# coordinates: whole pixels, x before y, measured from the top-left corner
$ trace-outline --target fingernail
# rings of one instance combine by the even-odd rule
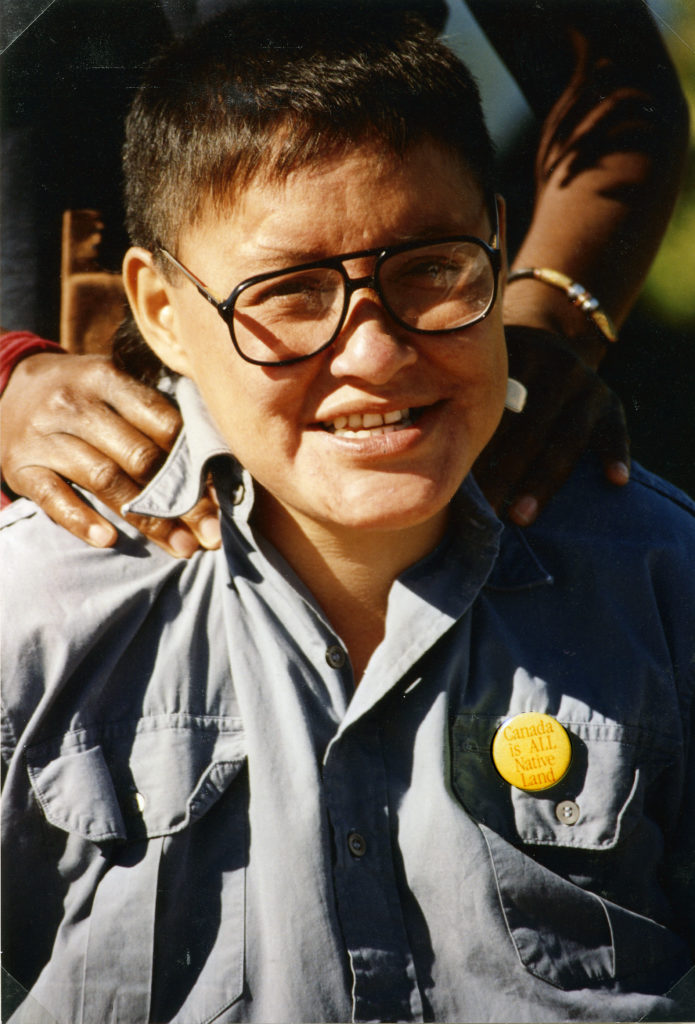
[[[114,542],[116,534],[115,529],[104,524],[92,524],[88,529],[87,536],[90,544],[99,547],[108,547]]]
[[[198,544],[195,538],[185,529],[181,527],[176,527],[167,538],[169,546],[178,557],[188,558],[197,550]]]
[[[201,522],[199,529],[202,540],[205,546],[210,548],[218,546],[221,542],[221,530],[218,516],[206,516]]]
[[[619,484],[623,484],[628,482],[630,477],[630,471],[628,466],[623,461],[618,461],[611,464],[611,475],[614,483]]]
[[[525,495],[516,501],[512,506],[509,513],[509,517],[517,524],[523,526],[529,525],[534,521],[538,514],[539,507],[537,499],[531,495]]]

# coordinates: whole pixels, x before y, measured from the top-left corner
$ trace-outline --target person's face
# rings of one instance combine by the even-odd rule
[[[399,530],[446,515],[446,505],[497,426],[504,406],[507,369],[500,300],[485,320],[454,334],[422,336],[393,323],[374,292],[364,287],[353,293],[346,321],[333,346],[305,361],[282,368],[247,364],[234,349],[226,326],[217,313],[181,275],[170,293],[181,354],[178,368],[194,379],[216,423],[238,459],[261,486],[257,515],[260,528],[268,515],[285,514],[306,525],[319,523],[332,528]],[[478,186],[455,158],[434,145],[422,143],[401,159],[367,148],[291,173],[283,183],[252,183],[229,214],[207,216],[182,236],[177,256],[215,294],[226,297],[237,283],[252,275],[339,254],[425,237],[467,234],[489,240],[492,230]],[[376,432],[369,424],[408,409],[392,432]],[[369,258],[347,264],[349,276],[368,275],[375,259]],[[346,416],[360,425],[348,435],[334,432]]]

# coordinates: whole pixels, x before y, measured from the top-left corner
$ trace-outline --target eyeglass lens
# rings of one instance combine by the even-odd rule
[[[464,327],[487,312],[494,294],[494,272],[488,255],[482,246],[470,241],[454,241],[423,246],[391,254],[377,266],[377,284],[383,303],[391,314],[404,325],[424,332],[442,332]],[[273,362],[313,354],[331,339],[339,326],[344,311],[346,291],[344,275],[336,267],[317,267],[276,276],[248,286],[237,296],[233,316],[234,334],[240,350],[249,358],[262,362]]]

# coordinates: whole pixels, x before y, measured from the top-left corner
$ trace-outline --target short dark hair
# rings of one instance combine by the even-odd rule
[[[290,171],[367,142],[399,154],[428,137],[463,159],[487,198],[492,193],[493,149],[483,118],[477,86],[464,64],[437,40],[431,24],[410,9],[380,0],[254,0],[238,3],[232,10],[168,49],[152,62],[127,118],[124,166],[127,225],[132,242],[154,251],[161,246],[175,251],[180,229],[194,223],[204,203],[211,201],[219,208],[228,208],[234,193],[258,176],[276,180]]]

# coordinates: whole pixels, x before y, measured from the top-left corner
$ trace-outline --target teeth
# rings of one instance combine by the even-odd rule
[[[325,424],[326,429],[341,436],[360,437],[367,437],[389,433],[406,426],[410,425],[410,409],[404,409],[384,413],[370,412],[362,414],[354,413],[348,416],[342,415],[337,417],[331,422]]]
[[[393,424],[402,419],[407,419],[409,412],[407,409],[398,411],[388,412],[384,414],[384,422],[387,424]]]

